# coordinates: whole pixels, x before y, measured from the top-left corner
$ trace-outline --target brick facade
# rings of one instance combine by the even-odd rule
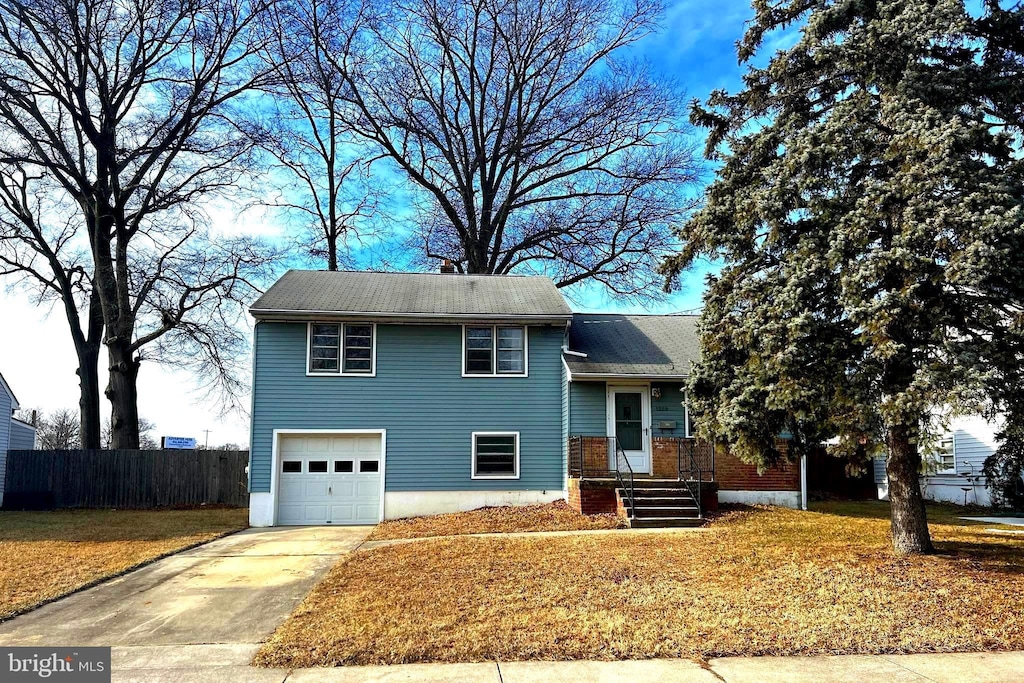
[[[721,491],[800,491],[800,474],[799,463],[792,463],[785,461],[778,467],[768,469],[763,474],[758,474],[756,466],[744,463],[723,449],[718,449],[715,458],[715,477]],[[784,440],[778,440],[777,447],[784,455],[788,449],[788,443]]]
[[[756,466],[743,463],[723,448],[715,449],[711,443],[655,435],[652,439],[652,475],[643,474],[636,477],[638,482],[646,478],[676,479],[681,465],[687,478],[691,473],[689,448],[703,473],[705,484],[702,494],[702,508],[707,511],[717,509],[718,491],[783,491],[798,492],[800,488],[800,469],[798,463],[785,462],[758,475]],[[623,513],[615,494],[615,485],[609,481],[588,481],[587,477],[607,477],[609,467],[608,440],[604,437],[580,437],[570,445],[572,462],[583,462],[584,474],[582,483],[576,470],[570,472],[568,502],[572,508],[584,514]],[[788,449],[788,443],[780,438],[777,447],[784,455]],[[680,442],[684,449],[680,455]]]
[[[595,484],[570,477],[568,484],[568,492],[567,501],[570,507],[579,512],[586,515],[615,513],[619,507],[615,492],[615,486],[609,485]]]
[[[714,467],[714,456],[712,444],[708,442],[675,437],[653,436],[652,441],[652,476],[656,478],[676,478],[681,467],[685,477],[692,474],[690,463],[690,453],[687,449],[692,449],[696,463],[703,471],[705,479],[711,479]],[[684,449],[680,455],[680,443]],[[695,474],[691,475],[696,478]]]

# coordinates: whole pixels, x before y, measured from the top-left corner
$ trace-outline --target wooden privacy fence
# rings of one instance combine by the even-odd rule
[[[8,452],[3,507],[7,509],[186,507],[206,504],[244,507],[248,505],[247,475],[248,451],[182,450],[17,450]]]

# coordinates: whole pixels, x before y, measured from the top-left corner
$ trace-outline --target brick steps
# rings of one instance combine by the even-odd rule
[[[685,483],[675,480],[635,480],[633,492],[634,506],[630,505],[624,490],[620,488],[615,490],[619,511],[627,517],[631,528],[689,527],[704,524],[699,506]]]

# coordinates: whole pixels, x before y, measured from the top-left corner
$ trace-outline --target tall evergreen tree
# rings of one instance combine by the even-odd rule
[[[691,378],[690,399],[703,433],[727,442],[742,459],[764,465],[780,458],[774,439],[783,430],[792,434],[791,453],[837,437],[835,451],[858,462],[886,452],[894,547],[899,554],[932,550],[919,480],[923,452],[941,429],[942,415],[997,411],[999,402],[1024,388],[1018,371],[1024,359],[1024,165],[1021,159],[1021,63],[1024,11],[987,2],[981,16],[970,16],[961,0],[756,0],[756,14],[739,46],[740,61],[749,65],[740,93],[714,92],[704,105],[694,103],[690,119],[709,130],[706,154],[721,165],[703,206],[681,232],[688,246],[663,267],[670,280],[700,255],[723,260],[723,271],[711,279],[701,324],[703,359]],[[771,56],[764,68],[752,65],[768,33],[803,23],[797,44]]]

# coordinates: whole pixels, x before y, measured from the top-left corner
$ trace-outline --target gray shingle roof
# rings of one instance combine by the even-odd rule
[[[588,354],[586,358],[567,354],[563,356],[572,374],[613,375],[634,375],[640,377],[681,377],[689,374],[691,365],[699,359],[700,351],[696,315],[630,315],[608,314],[575,314],[571,323],[569,350]]]
[[[550,278],[535,276],[453,275],[449,274],[310,271],[290,270],[251,306],[250,311],[257,318],[278,315],[309,317],[316,314],[353,315],[387,319],[405,317],[506,319],[521,318],[557,321],[566,321],[572,312]]]

